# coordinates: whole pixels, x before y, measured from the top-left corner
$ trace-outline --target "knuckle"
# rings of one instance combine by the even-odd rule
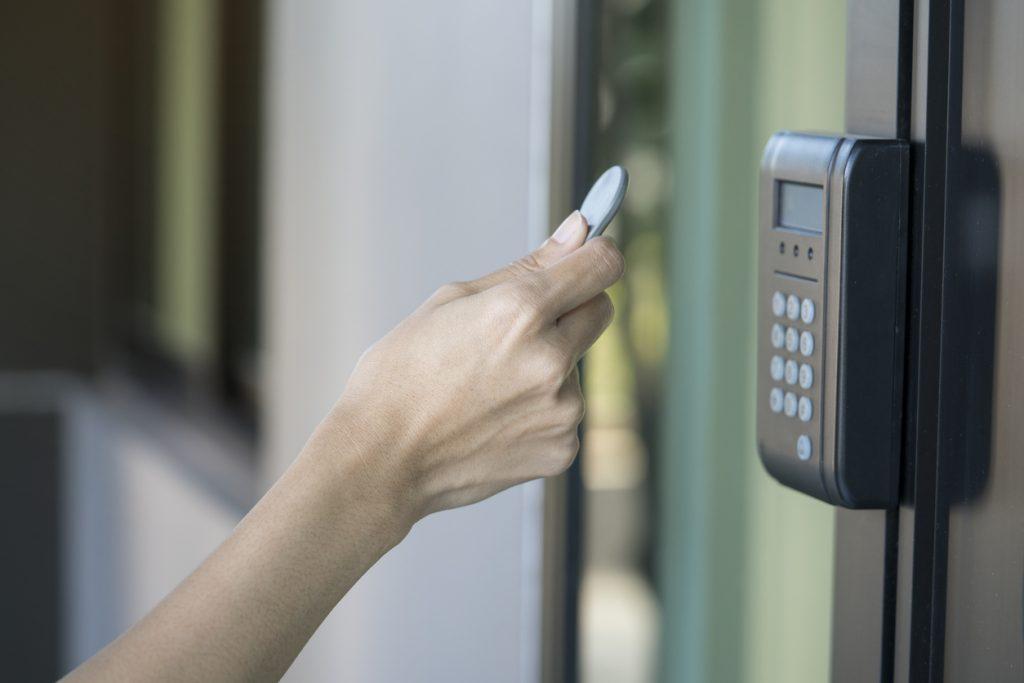
[[[625,260],[622,254],[612,241],[603,237],[593,241],[593,248],[599,260],[599,266],[607,277],[612,280],[617,280],[622,276],[625,266]]]
[[[568,416],[568,421],[574,433],[576,429],[582,422],[585,416],[585,402],[582,397],[577,394],[570,400],[567,408]]]
[[[556,445],[542,464],[542,476],[549,477],[557,476],[565,472],[572,464],[579,450],[579,438],[574,431],[571,436],[567,437],[561,442]]]
[[[525,281],[521,281],[502,288],[496,303],[498,314],[507,321],[514,322],[520,322],[531,321],[538,317],[540,312],[540,299],[533,287]]]
[[[451,301],[468,296],[472,293],[472,289],[469,283],[465,282],[452,282],[443,285],[436,290],[432,297],[434,299],[443,302]]]
[[[518,269],[523,271],[532,272],[543,269],[543,266],[535,253],[529,253],[514,262],[513,266]]]
[[[563,351],[552,346],[547,346],[544,351],[539,353],[536,360],[538,383],[541,388],[556,391],[561,387],[570,371],[571,360]]]

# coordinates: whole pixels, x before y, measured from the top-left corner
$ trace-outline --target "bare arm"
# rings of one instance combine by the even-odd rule
[[[481,280],[445,286],[362,356],[343,394],[292,465],[217,551],[137,625],[68,676],[70,680],[272,680],[281,677],[320,623],[365,571],[408,533],[414,523],[431,512],[479,501],[517,483],[563,471],[578,452],[576,430],[584,410],[575,363],[611,321],[612,309],[604,290],[622,275],[622,256],[604,237],[581,246],[587,229],[576,213],[538,251]]]

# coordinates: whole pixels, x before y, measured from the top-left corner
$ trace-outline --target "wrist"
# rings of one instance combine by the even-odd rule
[[[329,501],[343,509],[338,513],[358,519],[375,533],[384,545],[383,552],[401,542],[421,516],[416,500],[414,482],[402,464],[407,461],[401,441],[385,427],[366,419],[365,412],[339,402],[318,427],[300,455],[300,459],[317,472],[327,486]]]

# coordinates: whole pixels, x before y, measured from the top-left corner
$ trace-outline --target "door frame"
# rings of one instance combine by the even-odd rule
[[[946,246],[953,235],[949,220],[949,156],[960,134],[964,9],[962,0],[850,0],[848,14],[847,133],[899,138],[911,142],[911,168],[908,283],[901,504],[898,510],[837,512],[833,626],[833,681],[942,681],[945,620],[945,593],[949,496],[941,464],[952,455],[949,432],[960,424],[949,419],[954,406],[941,398],[956,375],[955,360],[942,350],[956,339],[944,313],[950,301],[956,270]],[[864,633],[877,633],[879,637],[866,639]]]

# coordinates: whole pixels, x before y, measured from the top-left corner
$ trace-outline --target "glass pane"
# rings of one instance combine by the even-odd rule
[[[599,130],[592,176],[616,162],[628,167],[631,182],[623,208],[608,233],[622,248],[629,264],[624,280],[610,292],[617,311],[616,320],[588,356],[584,367],[588,412],[582,462],[585,519],[584,560],[580,600],[581,674],[584,681],[632,682],[653,680],[657,669],[657,646],[660,621],[652,568],[653,461],[659,429],[660,402],[668,326],[663,255],[668,202],[670,145],[667,114],[665,17],[668,3],[618,0],[604,3],[601,25],[597,112]]]
[[[582,673],[585,681],[814,681],[827,680],[829,664],[833,511],[827,505],[781,487],[763,471],[754,448],[754,323],[757,172],[761,150],[771,133],[779,129],[843,130],[845,3],[841,0],[726,1],[608,0],[602,10],[597,118],[599,123],[594,175],[611,163],[623,163],[632,174],[624,210],[609,232],[626,252],[626,279],[612,292],[618,314],[611,329],[588,356],[585,371],[588,412],[583,457],[585,552],[580,609]]]

